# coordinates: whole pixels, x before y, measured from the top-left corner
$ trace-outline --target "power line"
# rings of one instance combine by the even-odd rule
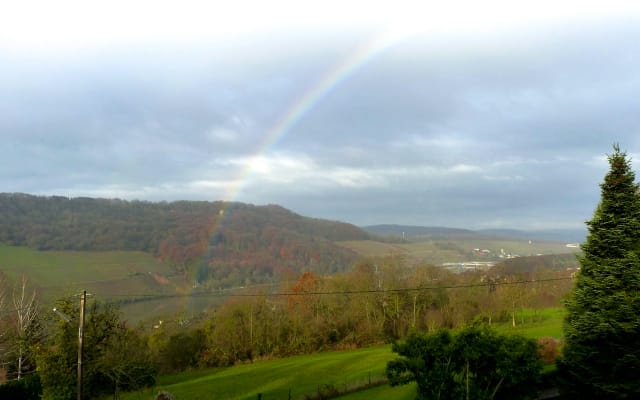
[[[118,294],[104,295],[112,298],[119,297],[160,299],[198,297],[277,297],[300,296],[346,295],[372,294],[379,293],[397,293],[451,289],[472,288],[494,286],[501,286],[522,284],[543,283],[558,281],[571,280],[575,277],[562,277],[533,280],[524,280],[505,282],[498,282],[494,281],[490,282],[461,285],[433,286],[425,287],[385,289],[372,289],[345,291],[319,291],[297,292],[263,293],[224,293],[223,291],[217,292],[199,292],[187,294]]]
[[[216,292],[200,292],[184,294],[154,294],[150,293],[130,294],[102,294],[101,296],[108,298],[125,298],[137,300],[147,299],[152,300],[160,299],[215,297],[221,298],[236,297],[279,297],[322,296],[349,295],[375,294],[396,293],[403,293],[451,289],[464,289],[494,286],[492,287],[512,285],[540,283],[547,283],[557,281],[562,281],[576,279],[573,277],[559,277],[534,280],[524,280],[504,282],[495,281],[462,285],[453,285],[387,289],[373,289],[342,291],[314,291],[292,292],[268,293],[233,293],[229,291],[238,289],[226,289]],[[17,308],[7,309],[0,311],[0,318],[20,311],[29,309],[30,307]],[[268,284],[263,284],[255,286],[265,286]]]

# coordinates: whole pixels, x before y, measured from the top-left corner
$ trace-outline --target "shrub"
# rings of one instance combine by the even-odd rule
[[[42,387],[40,382],[40,378],[38,374],[32,374],[22,378],[24,379],[10,381],[4,384],[0,385],[0,399],[25,400],[39,400],[42,392]]]
[[[165,391],[161,391],[156,395],[155,400],[175,400],[175,397],[169,392]]]
[[[448,329],[431,334],[411,334],[404,343],[394,345],[392,350],[403,357],[388,363],[386,373],[392,386],[404,384],[415,381],[417,385],[417,399],[461,398],[490,399],[535,398],[542,367],[536,341],[516,335],[501,335],[486,326],[472,326],[452,334]]]
[[[540,355],[542,361],[547,364],[553,364],[556,360],[559,354],[559,341],[551,337],[543,337],[538,339],[538,351]]]

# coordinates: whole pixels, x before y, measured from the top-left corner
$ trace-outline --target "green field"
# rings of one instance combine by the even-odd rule
[[[171,266],[156,259],[148,253],[133,251],[107,251],[101,252],[79,251],[38,251],[23,247],[0,245],[0,271],[16,284],[24,274],[27,278],[29,286],[37,289],[42,306],[52,305],[56,299],[67,297],[85,290],[92,294],[94,299],[101,301],[113,301],[141,294],[175,294],[184,291],[185,284],[181,277],[171,276],[175,273]],[[153,311],[153,301],[123,305],[122,310],[128,320],[137,320]],[[170,301],[163,300],[162,304],[156,305],[161,311],[176,312],[185,301],[183,298]]]
[[[319,390],[324,391],[334,388],[341,390],[362,386],[383,377],[387,362],[397,356],[386,346],[365,348],[356,350],[329,352],[244,364],[224,369],[205,370],[160,377],[156,388],[137,392],[123,394],[120,399],[152,399],[154,395],[161,390],[166,390],[175,395],[176,399],[256,399],[260,392],[263,400],[276,399],[287,399],[290,393],[292,399],[304,399],[306,395],[315,395]]]
[[[352,393],[338,397],[342,400],[361,400],[382,399],[405,400],[414,400],[416,397],[416,385],[414,383],[401,386],[392,387],[388,384]]]
[[[390,345],[355,350],[323,353],[256,362],[223,369],[215,369],[187,372],[179,374],[160,377],[156,388],[143,391],[123,394],[120,398],[127,400],[152,399],[159,390],[166,390],[175,395],[177,399],[209,398],[214,399],[257,399],[258,393],[262,394],[262,399],[287,399],[291,392],[291,399],[303,399],[329,387],[335,388],[341,391],[362,387],[383,377],[387,362],[395,357]],[[523,315],[517,315],[517,325],[514,329],[510,323],[493,324],[494,328],[503,333],[517,333],[533,338],[548,336],[559,338],[563,335],[561,329],[564,310],[559,307],[543,310],[525,310]],[[354,391],[339,398],[348,400],[385,399],[412,400],[415,396],[415,385],[393,387],[383,384],[366,390]]]
[[[565,311],[563,308],[551,308],[542,310],[525,310],[516,312],[516,324],[515,328],[510,321],[492,325],[495,329],[502,333],[517,333],[529,338],[552,337],[556,339],[561,339],[563,335],[562,332],[562,327]]]
[[[166,275],[172,274],[173,271],[170,266],[159,261],[147,253],[135,251],[110,251],[100,252],[78,251],[38,251],[23,247],[0,245],[0,269],[16,280],[23,273],[46,288],[59,287],[80,286],[114,280],[122,279],[142,274],[156,273]]]

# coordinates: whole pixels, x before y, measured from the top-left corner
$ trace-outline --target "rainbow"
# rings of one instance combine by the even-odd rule
[[[267,132],[257,152],[259,154],[264,154],[286,135],[295,124],[334,89],[351,76],[355,72],[389,47],[392,43],[391,38],[387,35],[377,35],[363,45],[359,46],[351,56],[332,68],[296,101],[287,110]]]
[[[298,98],[286,110],[266,132],[253,153],[256,158],[269,153],[272,148],[288,134],[295,125],[332,91],[373,59],[407,36],[387,31],[373,36],[363,44],[358,47],[348,57],[332,67],[323,75]],[[209,244],[214,236],[222,231],[225,221],[228,217],[228,205],[237,200],[243,188],[248,182],[253,171],[252,165],[249,161],[241,170],[226,191],[222,199],[222,204],[214,223],[209,229]],[[187,295],[183,297],[183,312],[191,310],[197,299],[191,296]],[[204,253],[198,268],[203,268]],[[194,281],[193,292],[197,286]]]
[[[253,154],[258,157],[264,154],[268,154],[271,149],[289,133],[294,126],[334,89],[377,56],[401,40],[404,36],[387,31],[376,34],[363,44],[358,47],[345,59],[331,68],[295,101],[286,110],[266,132]],[[249,162],[240,172],[227,191],[216,221],[209,231],[210,239],[221,231],[226,217],[226,209],[229,204],[237,199],[239,194],[250,178],[252,171],[252,167]]]
[[[255,158],[267,153],[291,131],[294,126],[334,89],[373,59],[406,36],[393,31],[386,31],[374,35],[366,42],[358,47],[345,59],[331,68],[296,100],[286,110],[266,132],[253,154]],[[249,162],[246,167],[239,173],[232,186],[225,196],[226,201],[233,201],[237,198],[243,187],[247,182],[252,172],[252,168]]]

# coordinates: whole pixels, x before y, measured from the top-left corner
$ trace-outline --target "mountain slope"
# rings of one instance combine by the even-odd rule
[[[303,217],[278,206],[256,206],[242,203],[181,201],[160,203],[106,199],[50,197],[2,193],[0,197],[0,243],[40,250],[72,250],[95,251],[130,250],[147,252],[173,265],[177,271],[201,282],[209,281],[217,287],[270,281],[279,273],[298,273],[305,270],[328,273],[344,270],[358,257],[354,252],[334,244],[334,241],[367,239],[369,234],[350,224]]]

